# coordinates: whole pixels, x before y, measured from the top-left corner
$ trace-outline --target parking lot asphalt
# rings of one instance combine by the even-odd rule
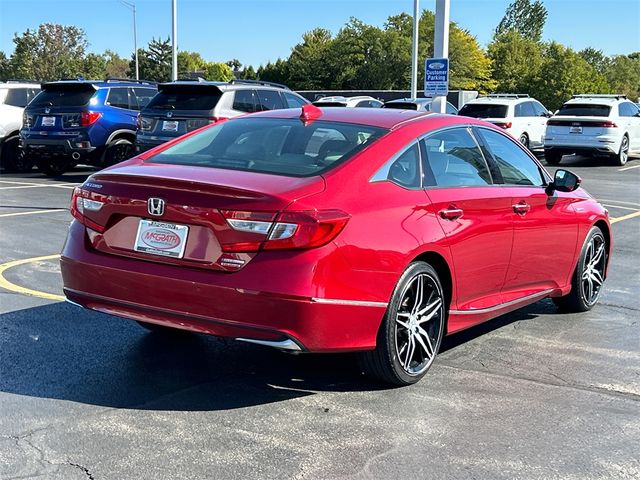
[[[575,157],[561,163],[582,177],[584,187],[609,208],[613,223],[614,255],[601,302],[588,314],[560,314],[548,299],[446,339],[438,359],[424,380],[407,388],[383,388],[361,375],[351,355],[286,355],[270,349],[198,335],[166,336],[148,333],[133,322],[83,310],[61,301],[61,280],[57,261],[71,216],[67,210],[72,188],[93,171],[80,167],[55,180],[36,173],[0,176],[0,479],[267,479],[538,478],[543,479],[640,478],[640,252],[640,160],[632,160],[623,168]]]

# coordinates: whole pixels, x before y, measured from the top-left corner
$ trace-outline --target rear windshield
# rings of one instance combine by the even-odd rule
[[[466,104],[458,111],[459,115],[477,118],[506,118],[508,109],[508,105],[480,104]]]
[[[383,108],[400,109],[417,110],[419,106],[415,103],[407,102],[391,102],[385,104]]]
[[[87,89],[65,89],[55,88],[53,89],[47,89],[43,90],[30,102],[29,106],[43,107],[46,106],[60,106],[64,107],[71,106],[85,106],[96,92],[93,88]]]
[[[386,133],[385,129],[362,125],[317,121],[305,125],[298,119],[248,118],[235,119],[221,123],[183,141],[152,157],[147,162],[155,163],[186,165],[258,172],[297,177],[312,176],[329,170],[342,163]]]
[[[578,116],[587,116],[608,117],[611,110],[611,106],[607,105],[582,104],[574,103],[568,103],[563,105],[557,113],[557,115]]]
[[[165,89],[157,93],[146,106],[147,109],[158,110],[212,110],[218,102],[221,96],[221,92],[213,88],[186,88],[182,87],[178,89]]]

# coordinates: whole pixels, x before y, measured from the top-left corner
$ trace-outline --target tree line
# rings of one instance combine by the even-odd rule
[[[622,93],[635,100],[640,93],[640,51],[625,55],[607,56],[595,47],[577,51],[554,41],[543,42],[541,38],[548,13],[540,0],[514,0],[496,27],[490,44],[484,50],[471,33],[452,22],[449,28],[450,90],[477,90],[482,93],[528,93],[553,110],[574,93]],[[410,84],[412,17],[405,13],[392,16],[380,28],[352,17],[334,36],[327,29],[317,28],[305,33],[288,57],[255,68],[234,59],[224,62],[208,62],[198,52],[178,51],[178,77],[200,76],[208,80],[228,81],[233,78],[260,79],[286,84],[296,90],[407,90]],[[88,43],[85,31],[74,26],[43,24],[37,29],[14,35],[15,50],[9,58],[0,50],[0,80],[13,79],[53,80],[80,76],[93,79],[112,77],[135,77],[134,54],[128,60],[109,50],[101,54],[87,53]],[[168,81],[171,77],[171,47],[168,39],[152,39],[147,47],[138,49],[140,78],[156,81]],[[435,24],[435,14],[425,9],[421,14],[419,30],[419,66],[432,55]],[[419,68],[419,86],[423,80],[423,71]]]

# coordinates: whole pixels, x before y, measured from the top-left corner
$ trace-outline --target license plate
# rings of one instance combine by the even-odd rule
[[[178,121],[163,121],[162,131],[167,131],[176,132],[178,129]]]
[[[41,121],[41,125],[44,126],[48,127],[55,126],[55,117],[49,116],[44,116]]]
[[[582,133],[582,127],[580,126],[574,126],[570,127],[570,133]]]
[[[141,219],[139,223],[134,249],[136,251],[150,254],[176,258],[182,258],[184,254],[189,226]]]

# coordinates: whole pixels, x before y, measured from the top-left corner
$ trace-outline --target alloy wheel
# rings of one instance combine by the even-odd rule
[[[591,238],[589,242],[584,256],[581,280],[581,294],[585,303],[590,306],[595,304],[600,294],[604,279],[604,275],[606,263],[606,244],[603,236],[599,232]]]
[[[628,158],[629,144],[629,140],[627,136],[625,135],[622,139],[619,156],[619,161],[620,165],[623,165],[627,163]]]
[[[395,344],[398,360],[403,369],[408,375],[415,376],[419,375],[426,371],[434,360],[439,346],[445,312],[442,292],[437,282],[428,274],[422,273],[415,276],[406,286],[403,292],[395,320]]]

